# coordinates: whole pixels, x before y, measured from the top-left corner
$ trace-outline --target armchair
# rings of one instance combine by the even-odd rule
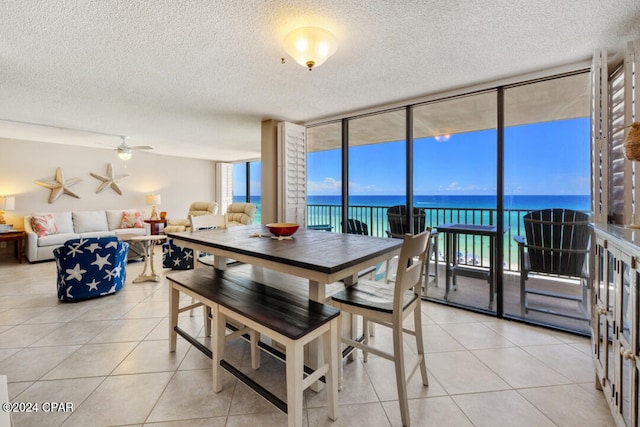
[[[387,209],[387,216],[389,227],[386,231],[388,237],[397,238],[404,238],[405,233],[409,233],[409,225],[406,219],[406,205],[396,205]],[[438,235],[437,231],[430,232],[430,240],[427,252],[428,255],[425,264],[425,285],[431,282],[430,275],[430,259],[433,259],[435,265],[433,275],[434,287],[438,286],[439,269],[438,264],[439,251],[438,248]],[[424,209],[413,207],[413,231],[414,235],[425,231],[426,227],[426,213]]]
[[[193,216],[216,214],[218,209],[218,204],[214,202],[193,202],[190,206],[186,219],[177,219],[169,220],[167,225],[164,229],[165,234],[171,232],[191,231],[191,223],[190,218]]]
[[[351,218],[347,220],[347,225],[346,229],[348,234],[369,235],[368,226],[367,224],[359,220]],[[344,228],[344,223],[343,226]]]
[[[242,202],[236,202],[228,205],[226,214],[227,218],[227,226],[249,225],[253,223],[257,208],[255,204]]]
[[[567,209],[556,208],[529,212],[523,218],[526,239],[521,236],[514,236],[514,240],[518,243],[518,248],[520,263],[520,300],[522,317],[530,310],[580,320],[589,320],[587,299],[590,286],[588,268],[590,232],[588,227],[589,217],[586,213]],[[552,282],[557,285],[552,289],[548,289],[539,284],[538,286],[526,286],[531,273],[541,276],[579,279],[575,281],[560,280]],[[566,311],[562,307],[544,303],[553,301],[549,297],[578,302],[580,313],[576,314]],[[535,301],[529,300],[529,294],[534,295]]]

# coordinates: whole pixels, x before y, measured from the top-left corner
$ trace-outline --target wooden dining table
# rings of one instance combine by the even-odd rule
[[[326,298],[324,285],[344,280],[346,287],[358,281],[358,273],[376,264],[387,260],[399,254],[402,243],[402,239],[395,239],[303,229],[299,229],[290,239],[273,237],[264,225],[250,225],[208,230],[168,233],[168,237],[172,239],[176,245],[214,254],[214,268],[225,270],[229,259],[238,261],[307,279],[309,284],[308,293],[310,300],[324,302]]]
[[[403,240],[305,229],[300,229],[290,238],[278,238],[272,235],[264,225],[250,225],[218,229],[168,233],[174,244],[214,255],[214,268],[226,271],[228,261],[233,260],[307,279],[309,299],[320,302],[326,302],[326,285],[341,281],[347,287],[357,282],[359,273],[377,264],[388,260],[399,254]],[[322,366],[322,350],[320,342],[309,343],[309,357],[307,362],[311,367]],[[352,317],[345,332],[354,338],[357,333],[356,319]],[[318,384],[312,387],[316,392],[321,389],[322,385]]]

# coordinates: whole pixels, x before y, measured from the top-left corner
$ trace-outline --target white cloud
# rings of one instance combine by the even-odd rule
[[[331,177],[326,177],[322,182],[314,181],[308,181],[307,186],[307,190],[308,194],[317,195],[330,195],[341,194],[341,180],[337,180]]]
[[[455,182],[452,182],[447,186],[445,188],[446,191],[458,191],[462,189],[457,181],[453,181]]]

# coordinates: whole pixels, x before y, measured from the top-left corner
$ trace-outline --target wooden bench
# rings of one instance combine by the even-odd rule
[[[175,351],[177,334],[186,338],[187,334],[178,327],[179,299],[180,291],[191,296],[211,308],[214,326],[213,331],[212,348],[209,352],[213,365],[213,388],[216,393],[222,390],[222,367],[288,415],[288,426],[302,426],[303,391],[321,378],[326,382],[329,418],[335,420],[337,416],[339,318],[341,313],[333,307],[276,289],[226,271],[203,269],[193,269],[169,275],[170,297],[170,351]],[[247,332],[247,330],[264,335],[276,341],[285,348],[287,396],[285,402],[254,381],[224,359],[225,342]],[[313,371],[304,366],[304,346],[319,337],[323,337],[324,362]],[[255,335],[251,339],[253,368],[259,367],[259,349]],[[226,331],[229,321],[246,326],[227,336]],[[203,350],[201,343],[187,338],[189,342]]]

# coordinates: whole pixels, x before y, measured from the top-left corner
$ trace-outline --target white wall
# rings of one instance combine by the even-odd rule
[[[157,207],[157,211],[167,211],[167,218],[185,218],[190,204],[194,201],[215,201],[215,165],[213,161],[159,155],[149,151],[135,151],[131,160],[124,162],[118,158],[115,151],[107,148],[76,147],[66,145],[0,138],[0,195],[15,195],[15,211],[6,211],[5,218],[17,228],[22,228],[23,217],[34,212],[48,212],[73,210],[134,209],[146,212],[145,217],[149,216],[152,207],[145,205],[145,195],[153,193],[161,195],[162,204]],[[57,167],[61,167],[66,180],[77,177],[83,180],[69,189],[79,195],[79,199],[63,194],[53,204],[48,203],[50,190],[35,184],[35,181],[53,181]],[[114,175],[131,175],[118,183],[122,196],[109,188],[97,195],[96,191],[102,182],[90,175],[90,173],[106,176],[109,162],[113,167]]]

